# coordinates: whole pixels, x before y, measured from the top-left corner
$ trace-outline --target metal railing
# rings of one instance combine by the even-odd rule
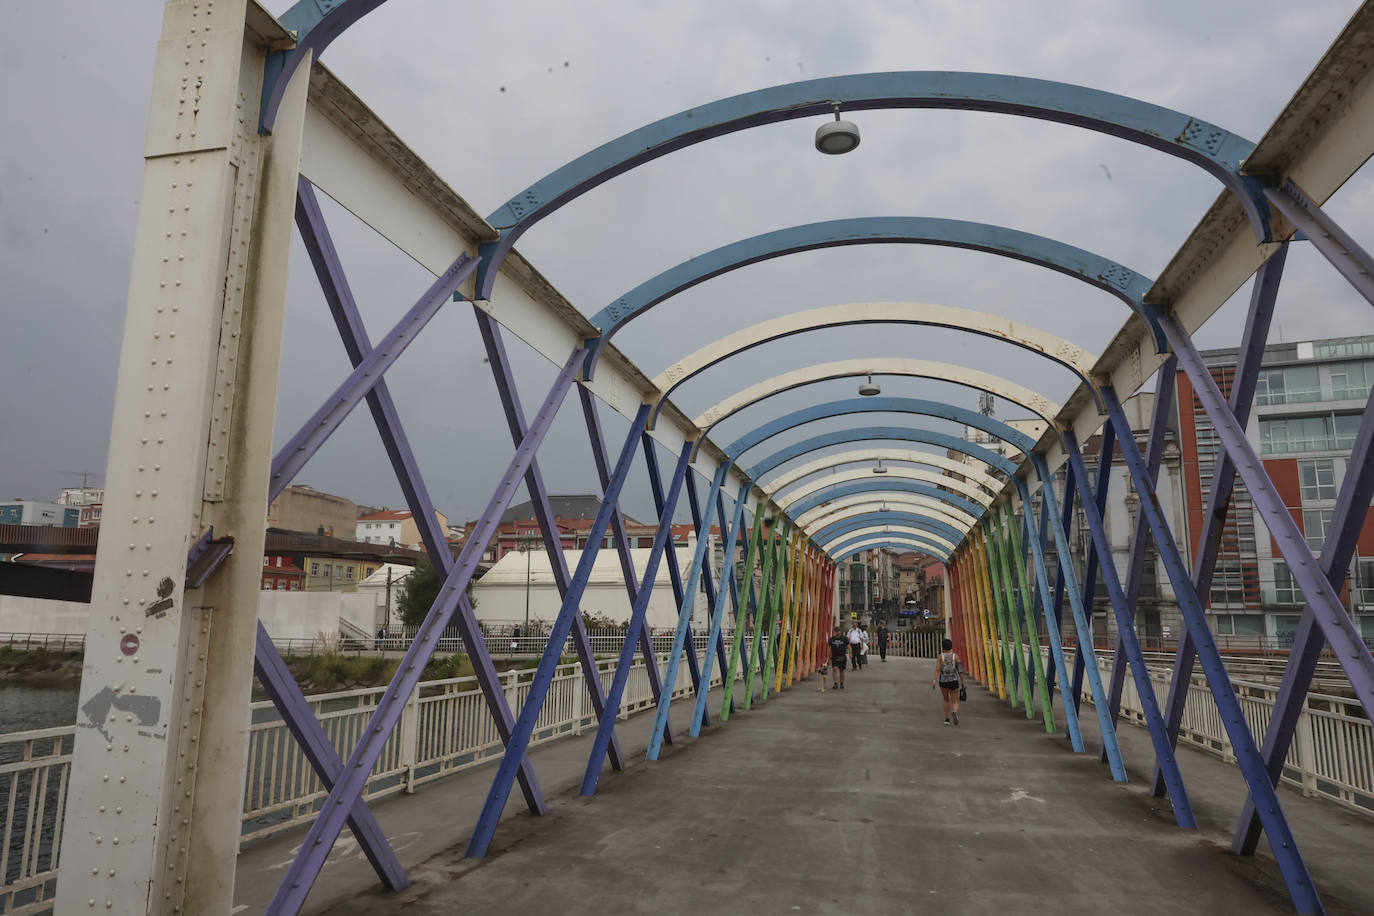
[[[409,634],[397,634],[384,637],[323,634],[314,638],[295,638],[273,639],[273,643],[284,656],[304,656],[334,653],[361,655],[382,653],[401,654],[409,648],[413,637]],[[490,630],[482,634],[488,651],[494,657],[519,656],[528,657],[542,655],[547,642],[547,635],[538,633],[516,637],[509,631]],[[587,631],[595,655],[618,655],[624,638],[624,629],[597,629]],[[437,641],[436,654],[441,655],[467,652],[462,639],[456,635],[445,635]],[[666,629],[651,634],[655,652],[670,652],[674,633]],[[706,633],[693,631],[692,638],[699,655],[706,645]],[[561,653],[568,656],[575,651],[571,635]],[[731,630],[722,630],[727,643],[733,635]]]
[[[1355,700],[1311,692],[1305,698],[1293,742],[1285,761],[1281,780],[1301,791],[1304,796],[1322,798],[1374,819],[1374,726]],[[1203,678],[1195,678],[1190,682],[1179,740],[1234,764],[1236,758],[1211,692]],[[1244,715],[1257,743],[1262,743],[1275,706],[1277,687],[1233,679]],[[1119,716],[1139,727],[1145,727],[1142,705],[1133,678],[1126,677]],[[1161,708],[1166,702],[1172,670],[1150,667],[1152,685]],[[1110,653],[1097,653],[1104,679],[1110,677],[1113,661]],[[1082,698],[1091,705],[1091,694]]]
[[[0,736],[0,786],[5,800],[2,821],[0,912],[9,916],[50,911],[58,874],[58,853],[75,725]],[[364,797],[371,800],[401,793],[501,755],[503,747],[474,676],[419,683],[364,787]],[[241,838],[246,841],[270,836],[313,820],[328,794],[270,701],[252,703],[252,721]],[[530,745],[538,745],[597,726],[587,687],[577,664],[559,665],[538,719]],[[326,735],[345,759],[359,740],[385,688],[379,687],[316,695],[307,698]],[[638,661],[631,670],[620,709],[620,719],[654,704],[644,662]],[[501,677],[508,702],[517,713],[529,693],[534,669],[506,671]],[[681,664],[673,693],[675,698],[692,694],[690,671]],[[603,688],[609,688],[616,662],[609,660],[598,664]],[[712,675],[712,687],[722,683],[718,669]],[[661,671],[666,653],[658,658]]]
[[[75,727],[67,726],[21,732],[0,736],[0,789],[4,802],[2,831],[3,843],[0,847],[0,912],[11,914],[42,912],[51,908],[57,877],[57,851],[59,847]]]
[[[0,636],[0,645],[4,645],[17,649],[28,650],[43,649],[51,651],[69,651],[84,650],[86,636],[82,634],[25,633],[17,632],[2,632]]]

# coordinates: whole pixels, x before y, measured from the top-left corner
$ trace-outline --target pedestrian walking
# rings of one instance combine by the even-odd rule
[[[877,628],[876,635],[876,639],[881,661],[886,662],[889,637],[889,632],[884,621],[880,621]]]
[[[859,625],[856,620],[847,634],[848,645],[851,658],[850,659],[853,669],[857,671],[860,666],[860,658],[862,647],[863,637],[863,633]]]
[[[870,639],[866,624],[860,623],[861,638],[860,655],[860,667],[866,667],[868,662],[869,643]]]
[[[848,637],[844,634],[841,626],[837,624],[834,628],[832,637],[828,640],[831,652],[832,689],[843,689],[844,685],[846,664],[846,657],[850,644]]]
[[[961,661],[956,653],[952,651],[953,645],[951,640],[947,638],[942,641],[942,651],[938,657],[931,689],[939,688],[941,694],[945,725],[959,725],[958,709],[961,691],[963,687],[963,674]]]

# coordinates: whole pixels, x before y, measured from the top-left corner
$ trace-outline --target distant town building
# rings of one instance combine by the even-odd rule
[[[96,527],[100,525],[105,489],[101,488],[83,486],[63,488],[56,501],[60,505],[78,510],[78,519],[76,523],[77,527]]]
[[[413,567],[421,555],[418,551],[387,545],[367,544],[334,537],[286,531],[269,530],[266,538],[262,588],[310,591],[356,591],[360,583],[388,563]]]
[[[543,538],[531,503],[527,501],[512,507],[504,514],[496,532],[484,551],[483,560],[495,563],[510,553],[528,549],[544,550]],[[561,545],[566,551],[586,548],[590,531],[601,503],[601,497],[591,495],[549,496]],[[650,548],[657,530],[657,525],[645,524],[625,515],[623,519],[631,548]],[[685,547],[694,539],[694,527],[689,524],[676,524],[671,527],[674,546]],[[613,547],[612,536],[609,530],[603,537],[603,548]],[[464,530],[464,537],[470,537],[476,522],[469,522]],[[718,529],[712,528],[713,539],[708,546],[714,551]]]
[[[58,503],[23,499],[0,500],[0,524],[49,526],[64,527],[77,527],[80,517],[80,510],[76,507],[66,506]]]
[[[359,517],[354,524],[355,539],[361,543],[418,548],[422,546],[423,540],[417,523],[409,510],[381,510]],[[442,529],[447,531],[448,523],[445,515],[436,509],[435,515]]]
[[[320,491],[305,485],[291,485],[269,504],[266,527],[337,537],[346,539],[354,535],[359,508],[352,500]]]
[[[1314,553],[1320,554],[1327,539],[1337,497],[1348,470],[1351,449],[1374,381],[1374,335],[1267,345],[1246,435]],[[1305,601],[1287,563],[1281,558],[1256,509],[1251,494],[1237,481],[1231,502],[1210,594],[1205,597],[1215,632],[1222,636],[1256,636],[1291,641]],[[1196,553],[1201,537],[1205,507],[1220,449],[1218,437],[1187,379],[1179,374],[1178,401],[1183,460],[1188,470],[1186,496],[1190,548]],[[1362,529],[1341,598],[1366,639],[1374,638],[1374,516],[1363,506]],[[1204,351],[1203,357],[1223,392],[1230,389],[1240,351],[1230,348]]]

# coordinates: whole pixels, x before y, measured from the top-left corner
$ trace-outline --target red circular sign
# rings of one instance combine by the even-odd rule
[[[127,634],[120,640],[120,650],[126,656],[132,656],[137,652],[140,646],[140,641],[137,635],[131,634]]]

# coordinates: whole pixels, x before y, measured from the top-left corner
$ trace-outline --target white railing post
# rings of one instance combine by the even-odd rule
[[[518,669],[510,669],[506,672],[505,679],[505,692],[508,704],[513,712],[518,715],[520,708],[518,694]]]
[[[1317,793],[1317,780],[1314,741],[1314,726],[1308,702],[1304,699],[1304,705],[1299,717],[1295,734],[1297,759],[1302,781],[1302,790],[1305,797],[1314,797]]]
[[[418,758],[419,735],[418,730],[419,708],[419,688],[418,684],[413,690],[402,712],[398,735],[401,771],[405,794],[413,794],[415,790],[415,769]]]
[[[573,721],[572,734],[580,735],[583,730],[584,704],[587,692],[586,686],[581,678],[577,678],[572,688],[573,692],[572,703],[572,715]]]

